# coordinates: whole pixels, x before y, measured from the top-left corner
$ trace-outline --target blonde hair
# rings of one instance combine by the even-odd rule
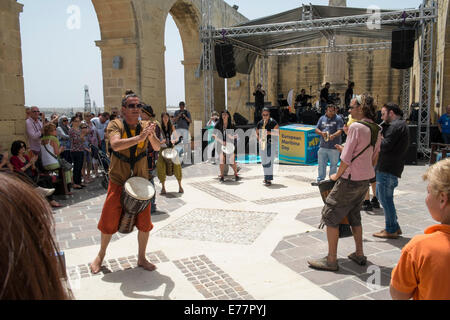
[[[423,181],[428,180],[431,192],[435,195],[437,195],[441,192],[445,192],[449,198],[450,196],[450,158],[447,158],[440,161],[429,167],[425,174],[423,176]]]
[[[56,125],[50,122],[44,125],[44,130],[43,135],[45,136],[49,136],[54,129],[56,129]]]

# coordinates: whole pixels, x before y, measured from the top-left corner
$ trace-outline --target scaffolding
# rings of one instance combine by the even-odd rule
[[[203,46],[203,64],[205,87],[205,111],[213,111],[214,99],[212,56],[212,49],[215,42],[227,40],[236,46],[254,53],[262,57],[264,62],[270,56],[317,54],[336,52],[346,52],[380,50],[387,50],[391,48],[391,41],[377,41],[370,43],[339,45],[335,43],[335,33],[347,29],[354,29],[367,27],[373,20],[373,13],[326,18],[317,17],[313,5],[302,6],[301,20],[288,22],[218,28],[212,28],[211,23],[211,0],[202,0],[202,27],[200,35]],[[428,159],[430,155],[430,117],[432,93],[432,76],[434,61],[434,31],[438,13],[437,0],[423,0],[422,5],[417,9],[410,9],[395,11],[384,11],[377,14],[377,24],[384,25],[400,25],[405,24],[414,25],[419,36],[420,74],[420,92],[418,130],[418,150]],[[287,48],[261,48],[246,42],[245,39],[254,36],[272,36],[288,34],[312,33],[318,32],[329,41],[327,46]],[[409,113],[409,98],[411,69],[403,71],[403,85],[401,95],[401,101]],[[294,44],[292,40],[285,43],[286,46]],[[376,34],[376,30],[371,30],[372,37]]]

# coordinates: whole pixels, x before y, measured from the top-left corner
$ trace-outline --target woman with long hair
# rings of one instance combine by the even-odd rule
[[[52,235],[54,226],[52,212],[44,198],[34,191],[32,186],[23,182],[12,174],[0,172],[0,296],[0,300],[61,300],[70,299],[71,295],[67,292],[61,280],[64,276],[63,263],[62,258],[55,254],[60,251]]]
[[[233,123],[231,117],[230,113],[226,110],[221,112],[219,120],[215,126],[214,133],[212,134],[212,138],[221,145],[226,145],[228,139],[228,143],[234,143],[237,136],[233,132],[235,128]],[[236,182],[242,179],[238,175],[236,160],[237,148],[234,149],[234,153],[231,155],[225,155],[221,148],[217,148],[220,155],[220,182],[224,182],[224,177],[225,163],[229,164],[233,167]]]
[[[159,152],[158,160],[156,165],[157,167],[157,174],[162,186],[161,194],[166,194],[165,184],[166,176],[173,174],[176,178],[178,182],[179,186],[179,193],[184,193],[181,183],[182,175],[181,163],[178,154],[174,160],[166,159],[161,155],[163,151],[168,148],[173,148],[175,144],[178,140],[178,136],[174,127],[170,119],[170,115],[166,112],[161,113],[161,133],[162,137],[161,144],[161,148]],[[172,167],[172,170],[169,169]]]
[[[58,160],[64,150],[64,147],[60,145],[59,141],[57,137],[57,129],[55,124],[49,121],[44,127],[43,137],[41,139],[41,154],[42,164],[45,170],[53,171],[61,167]],[[63,171],[64,177],[63,181],[68,187],[68,191],[67,195],[71,195],[70,188],[71,183],[72,184],[72,170]]]

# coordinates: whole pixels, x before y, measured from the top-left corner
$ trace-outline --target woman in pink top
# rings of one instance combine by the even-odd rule
[[[355,122],[349,127],[347,140],[345,146],[336,145],[337,149],[341,151],[341,164],[337,173],[329,178],[337,182],[326,200],[322,213],[322,223],[326,225],[328,244],[328,255],[322,259],[307,261],[312,268],[330,271],[335,271],[339,269],[337,261],[337,248],[339,236],[339,224],[346,217],[351,226],[355,241],[356,251],[347,257],[360,265],[365,265],[367,260],[363,252],[362,231],[360,209],[369,186],[369,180],[375,176],[374,167],[378,158],[380,148],[381,138],[379,131],[375,145],[371,146],[371,128],[361,123]],[[372,96],[365,94],[352,100],[349,109],[351,116],[357,121],[362,121],[375,124],[376,110]]]

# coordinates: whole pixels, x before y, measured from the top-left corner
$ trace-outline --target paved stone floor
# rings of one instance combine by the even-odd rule
[[[402,247],[415,235],[421,234],[426,227],[435,223],[428,214],[425,204],[426,185],[420,178],[428,166],[407,166],[395,194],[395,201],[403,236],[395,240],[385,240],[372,237],[372,233],[384,228],[383,208],[369,212],[361,211],[364,236],[364,248],[368,261],[367,266],[359,266],[346,258],[354,249],[353,237],[339,239],[338,255],[340,270],[336,272],[317,271],[308,267],[306,260],[311,257],[324,257],[327,252],[326,234],[318,228],[322,203],[318,189],[310,185],[317,173],[316,166],[277,166],[272,187],[263,186],[261,165],[241,165],[240,175],[244,178],[238,182],[231,180],[221,184],[218,179],[218,166],[205,163],[183,167],[183,180],[184,194],[178,194],[177,182],[172,176],[167,179],[167,196],[159,195],[160,187],[158,182],[156,200],[158,211],[152,214],[153,228],[146,252],[149,260],[157,266],[157,271],[148,272],[137,266],[137,230],[128,235],[114,234],[100,273],[96,275],[90,274],[89,265],[99,249],[100,234],[97,228],[106,192],[97,181],[67,199],[57,199],[66,206],[54,212],[56,238],[61,250],[65,252],[67,275],[76,299],[185,299],[189,300],[234,299],[390,299],[389,290],[390,275],[399,258]]]

